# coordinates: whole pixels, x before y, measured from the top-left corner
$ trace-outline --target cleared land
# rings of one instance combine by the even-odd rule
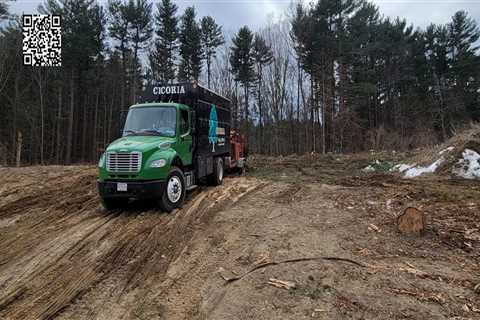
[[[171,214],[160,213],[152,204],[134,204],[122,211],[107,213],[100,207],[95,185],[95,168],[86,166],[58,167],[0,168],[0,319],[384,319],[480,319],[480,294],[473,289],[480,281],[480,186],[479,182],[440,176],[429,176],[418,179],[401,179],[398,175],[383,173],[362,173],[361,169],[379,157],[390,159],[396,155],[378,155],[271,158],[254,157],[247,177],[232,176],[219,188],[203,188],[192,193],[183,208]],[[427,214],[427,232],[422,236],[404,236],[396,230],[395,219],[407,206],[417,207]],[[265,265],[270,262],[313,257],[342,258],[353,261],[324,259]],[[263,266],[232,283],[223,279],[240,275],[259,266]]]

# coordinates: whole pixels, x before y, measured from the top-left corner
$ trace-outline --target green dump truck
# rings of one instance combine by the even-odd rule
[[[109,145],[99,160],[98,188],[102,203],[107,210],[116,209],[125,205],[132,199],[155,199],[163,210],[169,212],[181,206],[188,191],[194,188],[200,183],[207,183],[211,185],[219,185],[223,181],[225,169],[244,166],[245,158],[245,144],[243,139],[230,130],[231,117],[229,100],[193,82],[148,86],[140,99],[143,102],[130,107],[126,118],[122,136]]]

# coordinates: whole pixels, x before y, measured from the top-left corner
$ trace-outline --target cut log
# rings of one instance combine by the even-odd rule
[[[401,233],[410,234],[415,234],[419,235],[424,233],[426,225],[426,221],[425,214],[421,211],[413,207],[408,207],[397,219],[397,225],[398,229]]]

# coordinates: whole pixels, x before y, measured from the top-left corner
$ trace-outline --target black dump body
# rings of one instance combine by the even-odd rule
[[[217,156],[229,156],[231,148],[230,141],[230,135],[231,113],[229,100],[199,85],[195,82],[183,82],[185,83],[159,84],[148,85],[139,101],[143,103],[154,102],[167,102],[180,103],[189,106],[193,111],[191,124],[194,129],[193,138],[193,157],[198,170],[197,174],[200,178],[211,173],[213,169],[213,158]]]

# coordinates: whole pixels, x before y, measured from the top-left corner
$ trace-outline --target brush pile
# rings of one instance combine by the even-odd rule
[[[423,150],[410,160],[412,161],[407,164],[403,163],[395,165],[392,169],[392,171],[401,173],[406,178],[412,178],[431,173],[442,175],[448,175],[468,179],[480,179],[480,125],[474,125],[468,130],[456,135],[443,144],[434,148]]]

